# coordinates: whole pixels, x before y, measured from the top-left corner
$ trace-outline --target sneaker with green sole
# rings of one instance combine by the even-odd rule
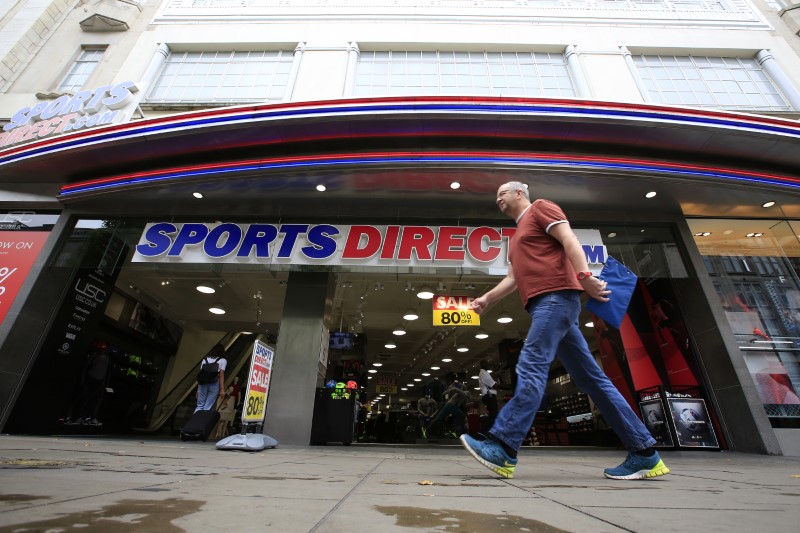
[[[630,452],[624,462],[615,468],[608,468],[603,471],[606,478],[622,480],[630,480],[647,479],[665,475],[670,472],[656,451],[653,456],[647,457],[639,455]]]
[[[460,440],[465,449],[480,463],[502,477],[509,479],[512,478],[517,462],[517,458],[512,458],[508,455],[500,444],[495,441],[489,439],[481,441],[474,438],[466,434],[461,434]]]

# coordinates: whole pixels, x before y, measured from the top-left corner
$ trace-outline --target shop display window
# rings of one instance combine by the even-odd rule
[[[740,349],[756,390],[773,427],[800,427],[800,278],[798,274],[800,267],[800,223],[775,220],[704,220],[689,220],[695,240],[737,343]]]

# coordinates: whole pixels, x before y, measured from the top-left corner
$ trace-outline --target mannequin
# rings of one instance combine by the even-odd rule
[[[440,381],[438,376],[435,376],[433,380],[429,382],[426,386],[425,392],[426,396],[430,396],[434,400],[436,401],[438,405],[441,405],[444,399],[445,384],[441,381]]]

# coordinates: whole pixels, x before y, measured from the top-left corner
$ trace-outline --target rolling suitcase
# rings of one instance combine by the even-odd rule
[[[216,410],[202,410],[194,413],[187,423],[184,426],[181,431],[181,441],[194,440],[199,440],[206,441],[208,437],[220,419],[220,413]]]

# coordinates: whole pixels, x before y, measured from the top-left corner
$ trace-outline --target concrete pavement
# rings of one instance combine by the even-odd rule
[[[553,532],[683,531],[715,531],[761,533],[800,530],[800,459],[714,452],[666,452],[662,455],[673,474],[647,481],[615,481],[602,478],[602,468],[620,463],[625,453],[603,449],[527,448],[522,451],[514,480],[502,480],[477,463],[461,447],[400,447],[369,445],[306,447],[283,446],[259,452],[217,451],[212,442],[180,442],[178,438],[148,439],[105,437],[0,437],[0,532],[22,531],[143,532],[257,531],[333,533],[441,531],[485,532],[506,531]]]

